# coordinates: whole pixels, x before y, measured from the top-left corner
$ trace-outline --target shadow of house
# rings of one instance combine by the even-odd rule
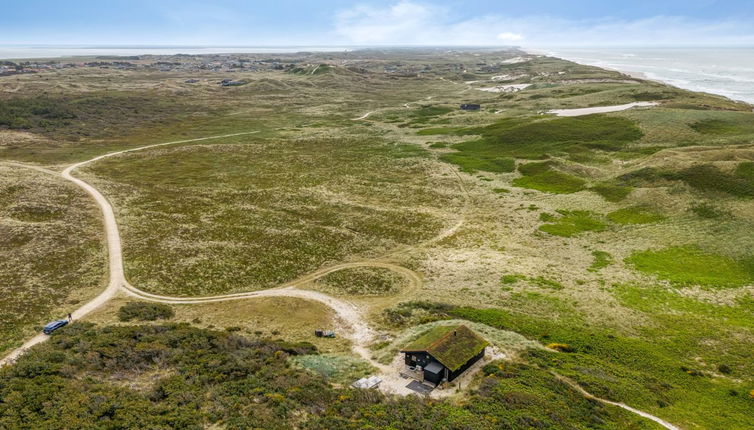
[[[424,381],[438,385],[444,381],[451,382],[484,356],[485,350],[489,343],[464,325],[440,326],[431,329],[400,351],[405,355],[405,364],[410,367],[422,368]]]

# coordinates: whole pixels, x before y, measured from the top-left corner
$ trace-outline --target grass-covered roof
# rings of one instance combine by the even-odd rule
[[[452,371],[455,371],[490,344],[464,325],[453,325],[451,326],[438,326],[431,329],[405,347],[402,352],[427,352],[438,361]]]

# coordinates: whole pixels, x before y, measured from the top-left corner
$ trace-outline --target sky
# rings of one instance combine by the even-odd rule
[[[595,46],[754,46],[754,0],[472,0],[466,1],[432,0],[353,1],[345,0],[281,0],[271,1],[235,0],[0,0],[0,44],[84,45],[259,46],[323,46],[424,45],[493,46],[514,45],[533,48]]]

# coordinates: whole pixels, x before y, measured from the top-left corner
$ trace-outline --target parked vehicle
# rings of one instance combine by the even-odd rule
[[[69,321],[65,319],[61,320],[59,320],[51,322],[44,326],[43,331],[43,333],[49,335],[56,330],[67,325]]]
[[[327,331],[319,329],[318,329],[316,330],[315,331],[315,335],[316,337],[335,338],[336,336],[334,331]]]

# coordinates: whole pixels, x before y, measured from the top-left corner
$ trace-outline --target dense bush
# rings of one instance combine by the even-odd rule
[[[174,315],[174,311],[169,305],[158,303],[136,302],[130,302],[123,306],[118,311],[118,318],[122,321],[130,321],[134,320],[141,321],[154,321],[160,319],[171,319]]]

